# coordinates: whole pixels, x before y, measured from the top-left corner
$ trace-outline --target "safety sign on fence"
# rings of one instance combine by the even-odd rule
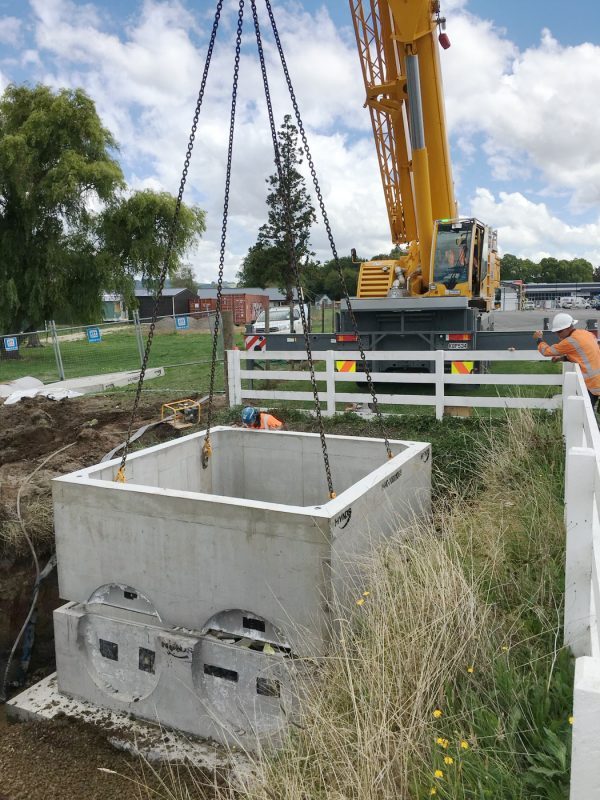
[[[184,330],[189,328],[189,317],[185,315],[180,316],[175,316],[175,323],[176,329],[180,330]]]
[[[339,360],[335,362],[336,371],[341,372],[356,372],[356,362],[349,360]]]
[[[265,337],[257,335],[249,335],[245,337],[245,347],[246,351],[266,350],[266,345],[267,341]]]
[[[4,345],[4,350],[7,352],[18,351],[18,342],[17,337],[4,337],[3,343]]]
[[[87,336],[88,342],[92,343],[96,343],[101,341],[102,337],[101,336],[101,332],[99,327],[89,327],[87,330]]]
[[[451,374],[472,374],[474,366],[474,361],[453,361],[451,364]]]

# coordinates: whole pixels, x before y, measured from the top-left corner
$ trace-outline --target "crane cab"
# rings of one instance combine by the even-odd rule
[[[429,296],[463,296],[469,299],[469,304],[482,310],[490,310],[493,306],[495,292],[499,276],[496,232],[474,218],[468,219],[436,220],[434,225],[429,287],[425,294]]]

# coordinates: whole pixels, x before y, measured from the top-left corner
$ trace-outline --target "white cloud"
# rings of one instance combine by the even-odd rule
[[[592,206],[600,202],[600,115],[594,113],[600,91],[600,46],[588,43],[567,47],[560,44],[547,29],[543,31],[540,44],[520,52],[490,23],[463,12],[454,18],[449,26],[453,47],[442,55],[450,131],[461,137],[483,133],[485,141],[484,149],[494,178],[509,181],[531,177],[534,170],[549,188],[570,190],[572,208],[576,210]]]
[[[179,2],[144,1],[140,18],[120,37],[104,32],[96,8],[76,5],[69,0],[31,0],[37,17],[36,44],[46,63],[43,79],[52,85],[83,85],[95,100],[105,124],[116,134],[132,185],[177,191],[190,125],[204,61],[204,53],[212,19],[205,15],[202,30]],[[369,133],[369,116],[361,109],[364,92],[353,40],[344,38],[324,8],[312,15],[295,6],[277,9],[278,26],[303,117],[326,194],[326,200],[342,253],[354,245],[367,252],[388,248],[387,222],[371,135],[355,146],[345,137],[331,132],[338,127]],[[274,169],[262,82],[248,13],[240,73],[226,273],[231,279],[266,217],[266,178]],[[197,202],[207,210],[207,233],[192,262],[201,278],[215,278],[221,223],[237,3],[228,3],[223,14],[214,54],[186,191],[186,200]],[[266,15],[261,22],[277,127],[292,109]],[[315,229],[313,245],[320,257],[328,258],[328,245],[322,225]],[[326,77],[315,90],[315,72]],[[198,33],[199,48],[191,34]]]
[[[593,265],[600,265],[600,215],[595,222],[579,225],[569,225],[553,214],[544,203],[534,203],[518,192],[511,193],[501,192],[497,198],[487,189],[479,188],[471,202],[474,214],[481,219],[493,220],[498,230],[498,237],[502,252],[508,252],[537,261],[541,258],[548,256],[571,259],[577,257],[587,258]]]
[[[579,209],[600,200],[600,116],[590,113],[600,92],[600,48],[592,45],[565,48],[546,33],[538,45],[522,52],[497,27],[468,13],[468,0],[444,0],[452,48],[442,53],[448,125],[458,146],[453,154],[457,186],[471,185],[486,162],[494,179],[517,184],[522,193],[502,194],[499,200],[480,189],[469,211],[501,227],[503,249],[519,252],[518,247],[537,252],[568,246],[548,232],[560,229],[576,256],[577,229],[553,218],[545,205],[527,200],[524,184],[530,180],[539,198],[545,194]],[[139,14],[120,30],[99,1],[85,4],[71,0],[31,0],[35,46],[21,56],[33,78],[57,86],[83,86],[95,100],[102,119],[120,141],[123,166],[132,186],[160,188],[176,194],[212,20],[212,10],[173,0],[140,0]],[[349,17],[345,30],[333,23],[324,6],[312,15],[297,2],[275,6],[280,32],[316,163],[340,254],[354,246],[367,255],[390,248],[387,219],[368,114],[363,108],[364,89]],[[206,209],[208,230],[192,261],[201,279],[215,278],[218,260],[237,1],[225,2],[185,197]],[[231,278],[265,218],[265,177],[273,171],[271,146],[248,8],[240,75],[226,273]],[[291,108],[265,14],[261,20],[277,125]],[[313,247],[323,260],[329,256],[324,227],[320,223],[314,230]],[[586,242],[592,242],[592,231],[585,228]]]
[[[17,46],[20,44],[21,38],[22,21],[15,17],[10,16],[8,17],[0,17],[0,43],[13,46]]]

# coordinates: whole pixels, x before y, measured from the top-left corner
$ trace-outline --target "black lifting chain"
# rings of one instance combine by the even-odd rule
[[[325,207],[315,168],[288,68],[270,1],[266,0],[266,6],[292,103],[316,194],[340,281],[350,319],[352,324],[353,332],[356,337],[360,353],[361,361],[371,396],[373,408],[377,416],[384,440],[388,459],[393,457],[385,424],[378,402],[369,368],[366,360],[364,348],[350,299],[346,281],[342,270],[327,213]]]
[[[125,467],[130,445],[130,441],[140,399],[159,311],[159,302],[164,288],[178,224],[180,211],[189,169],[207,80],[223,4],[223,0],[218,0],[199,92],[189,139],[175,209],[168,236],[167,249],[163,266],[159,278],[155,302],[135,396],[120,465],[115,480],[125,482]]]
[[[212,447],[210,439],[210,431],[212,422],[215,378],[215,371],[217,355],[217,343],[221,318],[223,277],[228,215],[233,148],[239,72],[244,6],[244,0],[240,0],[239,5],[232,93],[225,189],[218,278],[216,309],[212,343],[212,349],[210,383],[207,413],[206,433],[201,456],[201,461],[203,468],[207,468],[209,459],[212,453]]]
[[[330,498],[334,499],[336,495],[334,490],[317,385],[306,316],[302,293],[295,243],[293,233],[293,223],[289,196],[287,196],[284,203],[287,234],[286,238],[290,264],[294,275],[304,337],[316,414],[318,422],[321,445]],[[251,0],[251,4],[267,107],[275,160],[280,187],[285,186],[285,177],[281,162],[281,156],[278,144],[264,54],[255,0]]]

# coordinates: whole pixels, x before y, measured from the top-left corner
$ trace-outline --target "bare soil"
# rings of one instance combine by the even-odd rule
[[[21,510],[24,523],[35,544],[40,564],[44,565],[53,549],[53,533],[50,483],[54,477],[97,463],[126,437],[133,395],[115,394],[105,396],[76,398],[57,402],[42,398],[26,399],[15,405],[0,407],[0,681],[3,675],[6,656],[27,614],[33,585],[34,573],[31,555],[21,530],[16,511],[17,495],[21,486]],[[200,786],[213,783],[214,776],[190,773],[186,767],[163,769],[156,774],[138,758],[118,752],[98,729],[63,719],[48,723],[8,723],[0,703],[0,800],[120,800],[124,797],[185,799],[211,797]],[[35,643],[28,683],[33,683],[54,670],[52,612],[60,603],[55,570],[42,585],[39,601]],[[142,397],[134,429],[160,417],[161,404],[177,397]],[[147,446],[181,435],[167,425],[155,427],[134,444],[134,448]],[[29,476],[44,459],[66,445],[73,445],[54,457],[29,480]],[[173,794],[174,784],[181,788]]]
[[[54,721],[39,723],[11,723],[6,720],[2,706],[0,706],[0,800],[121,800],[125,798],[184,800],[203,800],[214,796],[214,787],[223,783],[221,776],[190,769],[184,765],[151,766],[135,756],[116,750],[99,729],[63,717]]]
[[[30,600],[34,573],[32,558],[17,515],[17,496],[21,488],[21,513],[26,530],[34,543],[41,566],[45,564],[53,548],[51,482],[53,478],[99,462],[103,456],[125,439],[133,397],[115,394],[109,396],[76,398],[57,402],[42,398],[26,399],[15,405],[0,406],[0,665],[3,652],[11,646],[25,618]],[[51,612],[59,603],[54,574],[42,585],[37,633],[38,642],[51,634]],[[161,399],[142,399],[134,428],[159,418]],[[159,426],[140,440],[143,446],[173,437],[176,433],[170,426]],[[65,445],[71,445],[67,450],[56,455],[31,478],[33,471],[49,456]]]

